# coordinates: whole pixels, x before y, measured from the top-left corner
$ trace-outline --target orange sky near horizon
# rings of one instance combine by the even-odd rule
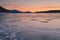
[[[24,11],[32,11],[30,12],[40,11],[53,10],[60,10],[60,0],[0,0],[0,6],[1,6],[7,9],[12,10],[17,9],[15,10]]]
[[[6,4],[2,6],[7,9],[12,10],[16,9],[17,10],[25,12],[23,11],[29,11],[33,12],[37,11],[41,11],[54,10],[60,10],[60,7],[58,6],[35,6],[23,5],[11,4]]]

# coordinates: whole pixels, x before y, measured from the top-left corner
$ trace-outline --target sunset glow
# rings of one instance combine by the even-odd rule
[[[7,9],[12,10],[17,9],[15,10],[24,11],[31,11],[32,12],[36,11],[40,11],[53,10],[60,10],[60,4],[59,6],[60,1],[59,3],[60,0],[0,0],[0,5]]]

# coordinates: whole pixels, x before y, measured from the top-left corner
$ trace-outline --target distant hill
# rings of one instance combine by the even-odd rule
[[[26,13],[33,13],[29,11],[25,11],[27,12],[23,12]]]
[[[31,13],[33,12],[28,11],[24,12],[16,10],[8,10],[0,6],[0,13]],[[60,13],[60,10],[50,10],[46,11],[39,11],[33,13],[59,13]]]
[[[60,10],[50,10],[46,11],[38,11],[34,13],[60,13]]]
[[[14,10],[8,10],[0,6],[0,13],[22,13],[22,11]]]
[[[21,11],[15,10],[8,10],[9,13],[23,13]]]
[[[8,12],[8,10],[0,6],[0,12]]]

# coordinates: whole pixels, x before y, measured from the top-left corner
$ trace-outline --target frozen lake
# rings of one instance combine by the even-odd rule
[[[0,13],[0,40],[60,40],[60,13],[7,13],[9,14],[4,13]]]

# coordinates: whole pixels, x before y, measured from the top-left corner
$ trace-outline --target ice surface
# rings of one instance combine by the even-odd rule
[[[21,14],[17,14],[19,13],[15,14],[11,13],[12,14],[0,14],[0,40],[60,40],[60,14],[56,13],[58,14],[23,14],[25,13]]]

